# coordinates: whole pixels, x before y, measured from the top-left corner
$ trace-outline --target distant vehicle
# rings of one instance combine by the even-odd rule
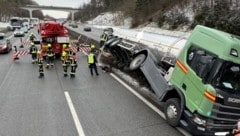
[[[84,31],[91,31],[91,27],[86,27],[85,26]]]
[[[14,32],[14,37],[19,37],[17,36],[22,37],[25,35],[23,29],[16,29]]]
[[[109,32],[113,33],[113,31],[114,33],[113,28],[106,28],[103,30]]]
[[[30,30],[30,18],[23,18],[22,23],[23,21],[22,25],[23,27],[27,27],[28,30]]]
[[[30,25],[31,23],[32,27],[38,25],[39,23],[39,19],[37,18],[30,18]]]
[[[12,31],[16,29],[21,28],[22,24],[22,19],[19,17],[13,17],[11,18],[10,19],[10,25],[9,29],[13,30]]]
[[[29,25],[30,29],[34,28],[34,25],[30,23]]]
[[[20,29],[22,29],[24,33],[28,33],[28,27],[26,26],[24,26]]]
[[[0,31],[0,39],[3,39],[5,37],[5,33],[1,33]]]
[[[75,24],[70,25],[73,27],[71,28],[78,28],[78,26],[79,25]]]
[[[11,44],[9,39],[1,39],[0,42],[0,53],[7,53],[11,51],[12,49],[12,44]]]

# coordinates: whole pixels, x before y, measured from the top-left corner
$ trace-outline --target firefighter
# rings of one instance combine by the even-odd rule
[[[96,53],[97,50],[95,45],[91,42],[90,45],[90,50],[91,48],[90,52],[95,53]]]
[[[71,45],[69,44],[63,44],[63,52],[64,50],[67,54],[71,54]]]
[[[96,75],[98,76],[99,75],[98,72],[96,64],[97,62],[95,55],[92,49],[91,51],[88,55],[87,62],[88,62],[91,75],[93,76],[93,68],[94,70]]]
[[[71,70],[70,77],[75,77],[77,66],[77,59],[76,54],[74,51],[70,59],[70,66]]]
[[[29,36],[29,39],[32,43],[36,37],[35,36],[32,32],[31,32]]]
[[[68,66],[69,68],[70,62],[69,55],[64,51],[62,54],[63,60],[62,64],[64,73],[64,77],[68,76],[67,72],[68,70]]]
[[[49,66],[53,67],[54,63],[53,65],[54,57],[54,53],[52,49],[51,44],[48,44],[48,48],[46,54],[47,59],[46,57],[47,61],[46,68],[49,68]]]
[[[107,40],[107,38],[108,36],[106,31],[104,31],[102,35],[100,37],[100,49],[102,47]]]
[[[31,42],[30,53],[32,57],[32,64],[36,63],[37,61],[37,53],[38,49],[37,48],[33,42]]]
[[[43,56],[41,51],[40,49],[37,53],[38,59],[39,73],[39,78],[40,78],[44,77],[44,73],[43,62]]]

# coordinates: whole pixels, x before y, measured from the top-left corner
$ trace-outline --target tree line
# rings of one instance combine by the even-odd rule
[[[195,25],[199,24],[219,29],[228,32],[235,34],[240,35],[240,15],[239,17],[240,9],[240,1],[238,0],[182,0],[91,0],[90,3],[83,5],[78,13],[76,13],[75,17],[83,22],[94,18],[103,12],[116,12],[121,11],[123,18],[132,17],[132,27],[136,27],[143,24],[147,24],[151,22],[155,22],[161,27],[165,27],[168,29],[177,29],[186,26],[191,30]]]
[[[17,6],[24,5],[37,5],[37,3],[31,0],[0,0],[0,21],[2,22],[9,21],[10,17],[16,16],[23,17],[29,17],[29,12],[26,10],[21,9]],[[40,11],[33,11],[33,17],[44,18],[43,13]]]

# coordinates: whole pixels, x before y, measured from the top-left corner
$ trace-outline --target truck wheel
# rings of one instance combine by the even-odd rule
[[[178,126],[180,118],[181,118],[181,114],[180,111],[181,113],[180,100],[177,98],[171,98],[167,100],[165,105],[164,108],[164,113],[167,121],[169,125],[173,126],[174,127]]]
[[[129,68],[131,70],[135,70],[139,68],[141,64],[145,61],[146,57],[144,54],[140,54],[134,58],[131,62]]]

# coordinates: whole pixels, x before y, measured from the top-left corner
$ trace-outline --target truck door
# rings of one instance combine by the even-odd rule
[[[190,108],[193,110],[197,108],[199,108],[204,97],[203,98],[204,91],[206,91],[205,85],[204,82],[207,78],[209,75],[215,59],[214,55],[211,54],[197,47],[192,46],[189,50],[188,49],[186,60],[187,58],[187,64],[190,68],[188,71],[188,73],[184,79],[182,85],[182,89],[186,92],[185,94],[187,98],[186,101],[188,106],[186,106]]]

